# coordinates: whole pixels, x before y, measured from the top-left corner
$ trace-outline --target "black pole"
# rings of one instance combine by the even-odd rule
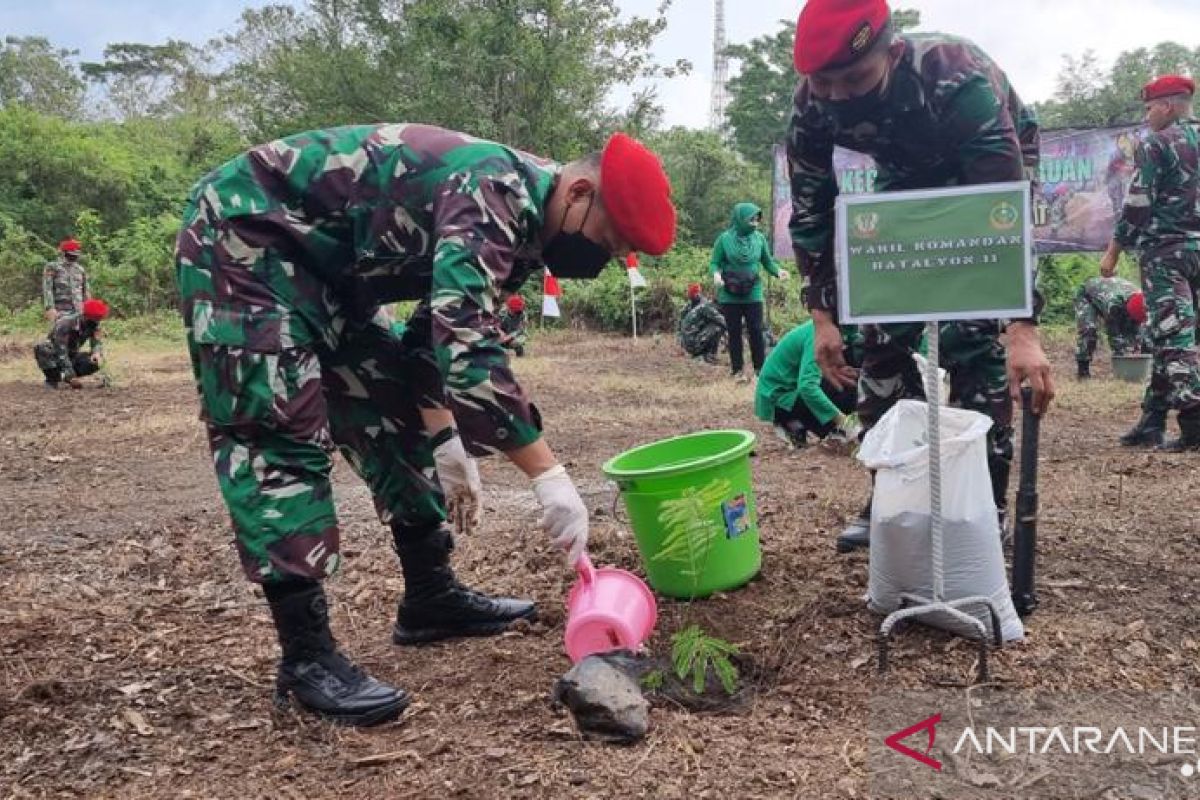
[[[1022,390],[1022,420],[1020,469],[1019,486],[1016,498],[1016,518],[1014,524],[1011,591],[1013,603],[1018,614],[1023,618],[1031,614],[1039,605],[1034,586],[1038,509],[1037,478],[1040,417],[1032,412],[1032,390],[1026,386]]]

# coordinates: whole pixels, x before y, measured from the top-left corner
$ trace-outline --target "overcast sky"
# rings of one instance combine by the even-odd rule
[[[1021,96],[1030,101],[1044,100],[1053,92],[1063,53],[1078,55],[1091,48],[1108,64],[1118,52],[1171,39],[1191,47],[1200,46],[1200,0],[905,0],[894,5],[921,10],[922,29],[950,32],[973,39],[994,57],[1009,74]],[[157,43],[173,37],[200,43],[233,27],[242,8],[266,5],[266,0],[0,0],[0,35],[45,35],[58,45],[80,50],[83,59],[98,60],[106,43],[118,41]],[[655,45],[656,54],[664,63],[687,57],[695,66],[690,76],[659,82],[659,99],[666,108],[666,123],[698,127],[707,124],[710,88],[713,0],[674,0],[668,28]],[[726,0],[729,42],[743,42],[775,30],[780,19],[794,20],[802,4],[799,0]],[[618,0],[627,13],[651,14],[660,0]]]

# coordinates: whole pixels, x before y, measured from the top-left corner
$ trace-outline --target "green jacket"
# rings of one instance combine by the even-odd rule
[[[750,293],[745,295],[733,295],[723,287],[718,290],[717,302],[721,304],[733,303],[740,304],[761,303],[764,298],[761,270],[765,269],[769,274],[778,277],[780,273],[779,268],[772,255],[766,237],[751,224],[753,219],[762,213],[760,208],[752,203],[739,203],[734,208],[730,227],[718,237],[714,244],[710,265],[710,275],[720,272],[735,272],[760,276]]]
[[[797,402],[803,402],[820,423],[827,423],[841,413],[822,388],[822,375],[815,356],[813,322],[809,320],[787,333],[767,357],[758,379],[755,397],[755,414],[760,420],[772,422],[776,408],[793,410]],[[853,351],[861,337],[857,326],[843,326],[841,330],[846,347]],[[852,353],[847,352],[849,361],[859,360]]]

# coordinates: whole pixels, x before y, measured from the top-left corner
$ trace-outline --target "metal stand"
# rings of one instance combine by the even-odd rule
[[[893,629],[899,622],[934,615],[947,616],[975,630],[979,644],[978,677],[980,681],[988,681],[988,628],[980,619],[961,609],[973,607],[985,609],[990,617],[992,638],[997,647],[1003,646],[999,615],[990,598],[981,595],[946,601],[944,597],[943,532],[941,484],[940,421],[939,338],[939,324],[935,321],[926,322],[925,332],[928,354],[928,364],[924,378],[928,411],[932,574],[932,597],[909,594],[902,594],[902,607],[885,618],[878,634],[878,669],[880,674],[887,673],[890,640]]]

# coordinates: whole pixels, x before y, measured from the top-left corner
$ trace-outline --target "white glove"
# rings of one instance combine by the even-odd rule
[[[785,269],[779,267],[778,274],[778,279],[782,281],[787,281],[790,276],[789,272]]]
[[[543,510],[540,525],[550,537],[553,544],[566,552],[568,567],[573,567],[584,553],[587,545],[589,522],[588,510],[563,466],[557,465],[533,479],[534,492]]]
[[[719,289],[724,287],[724,282],[720,272],[714,272],[712,278],[714,286]]]
[[[445,495],[448,516],[457,534],[472,534],[481,521],[481,500],[482,486],[477,464],[466,452],[461,439],[457,434],[450,439],[438,446],[433,452],[438,479]]]
[[[849,442],[853,443],[857,440],[863,429],[861,422],[856,414],[845,414],[837,426]]]

